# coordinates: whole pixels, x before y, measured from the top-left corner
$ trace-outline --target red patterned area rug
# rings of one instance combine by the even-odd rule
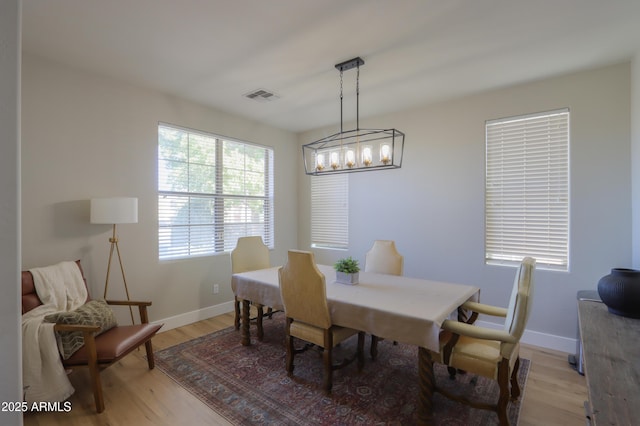
[[[294,377],[290,378],[285,371],[284,314],[278,314],[271,320],[264,320],[265,337],[262,343],[252,338],[252,346],[245,347],[240,344],[240,333],[232,327],[156,352],[156,366],[218,413],[236,425],[416,425],[418,400],[417,347],[384,340],[380,342],[378,360],[372,361],[367,355],[363,371],[358,375],[356,362],[340,370],[334,371],[332,395],[326,396],[322,390],[322,359],[318,352],[312,350],[296,355]],[[491,411],[473,409],[447,399],[436,392],[434,396],[434,419],[436,425],[498,425],[497,415]],[[468,374],[458,375],[455,381],[450,380],[445,367],[435,364],[434,368],[438,385],[465,395],[473,400],[497,401],[498,387],[495,381]],[[518,382],[523,392],[519,401],[509,405],[509,423],[516,426],[530,362],[522,358]],[[354,354],[356,336],[336,347],[334,360]],[[366,349],[368,353],[370,339],[366,338]]]

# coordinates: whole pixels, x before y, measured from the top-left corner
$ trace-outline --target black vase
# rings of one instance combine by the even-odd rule
[[[638,270],[619,268],[614,268],[609,275],[604,276],[599,280],[597,289],[600,297],[606,305],[611,313],[622,316],[634,318],[640,318],[640,271]]]

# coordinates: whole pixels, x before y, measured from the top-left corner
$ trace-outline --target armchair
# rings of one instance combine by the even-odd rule
[[[516,400],[520,395],[520,389],[517,380],[517,374],[519,367],[519,341],[524,331],[530,313],[533,296],[535,259],[528,257],[522,261],[515,278],[508,308],[501,308],[475,302],[466,302],[462,308],[474,311],[472,322],[478,313],[505,318],[503,330],[499,330],[480,327],[469,323],[445,320],[440,335],[440,352],[431,352],[432,359],[447,366],[453,380],[458,369],[497,380],[500,388],[500,395],[496,404],[479,404],[443,390],[436,385],[434,390],[449,398],[476,408],[493,410],[497,412],[501,426],[508,425],[507,410],[509,399]]]
[[[88,367],[91,379],[97,413],[103,412],[105,408],[100,375],[100,371],[115,363],[135,349],[144,344],[147,356],[148,368],[153,369],[155,365],[151,339],[164,324],[149,324],[148,319],[147,307],[151,306],[151,302],[143,301],[105,301],[110,305],[137,306],[140,314],[141,324],[116,326],[101,334],[95,335],[101,327],[94,325],[63,324],[59,323],[54,325],[54,330],[58,332],[81,332],[84,340],[83,346],[66,359],[61,358],[62,364],[65,368]],[[43,304],[35,289],[34,278],[30,271],[22,271],[21,279],[22,283],[22,315]],[[86,281],[79,261],[75,262],[80,270],[86,288]],[[88,295],[86,302],[90,300]]]

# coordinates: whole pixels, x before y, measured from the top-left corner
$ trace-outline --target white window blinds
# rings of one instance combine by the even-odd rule
[[[348,174],[338,174],[327,176],[311,176],[311,238],[312,246],[317,247],[344,249],[348,248],[348,235],[349,231],[348,222]]]
[[[214,254],[232,250],[240,236],[260,235],[267,246],[273,248],[273,150],[269,148],[182,128],[161,124],[158,128],[158,224],[159,260]]]
[[[566,109],[544,113],[491,121],[486,122],[485,246],[486,263],[518,264],[524,256],[536,257],[538,266],[549,269],[568,270],[569,204],[569,111]]]

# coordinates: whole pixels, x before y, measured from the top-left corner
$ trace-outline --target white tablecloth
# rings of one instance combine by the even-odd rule
[[[332,319],[334,324],[359,330],[384,338],[424,347],[435,351],[439,350],[438,335],[443,321],[457,312],[457,307],[468,300],[479,300],[479,287],[441,282],[408,277],[360,272],[358,285],[348,285],[335,282],[336,274],[331,266],[317,265],[326,278],[327,297]],[[232,289],[237,297],[278,309],[283,309],[279,288],[278,267],[265,269],[232,275]]]

